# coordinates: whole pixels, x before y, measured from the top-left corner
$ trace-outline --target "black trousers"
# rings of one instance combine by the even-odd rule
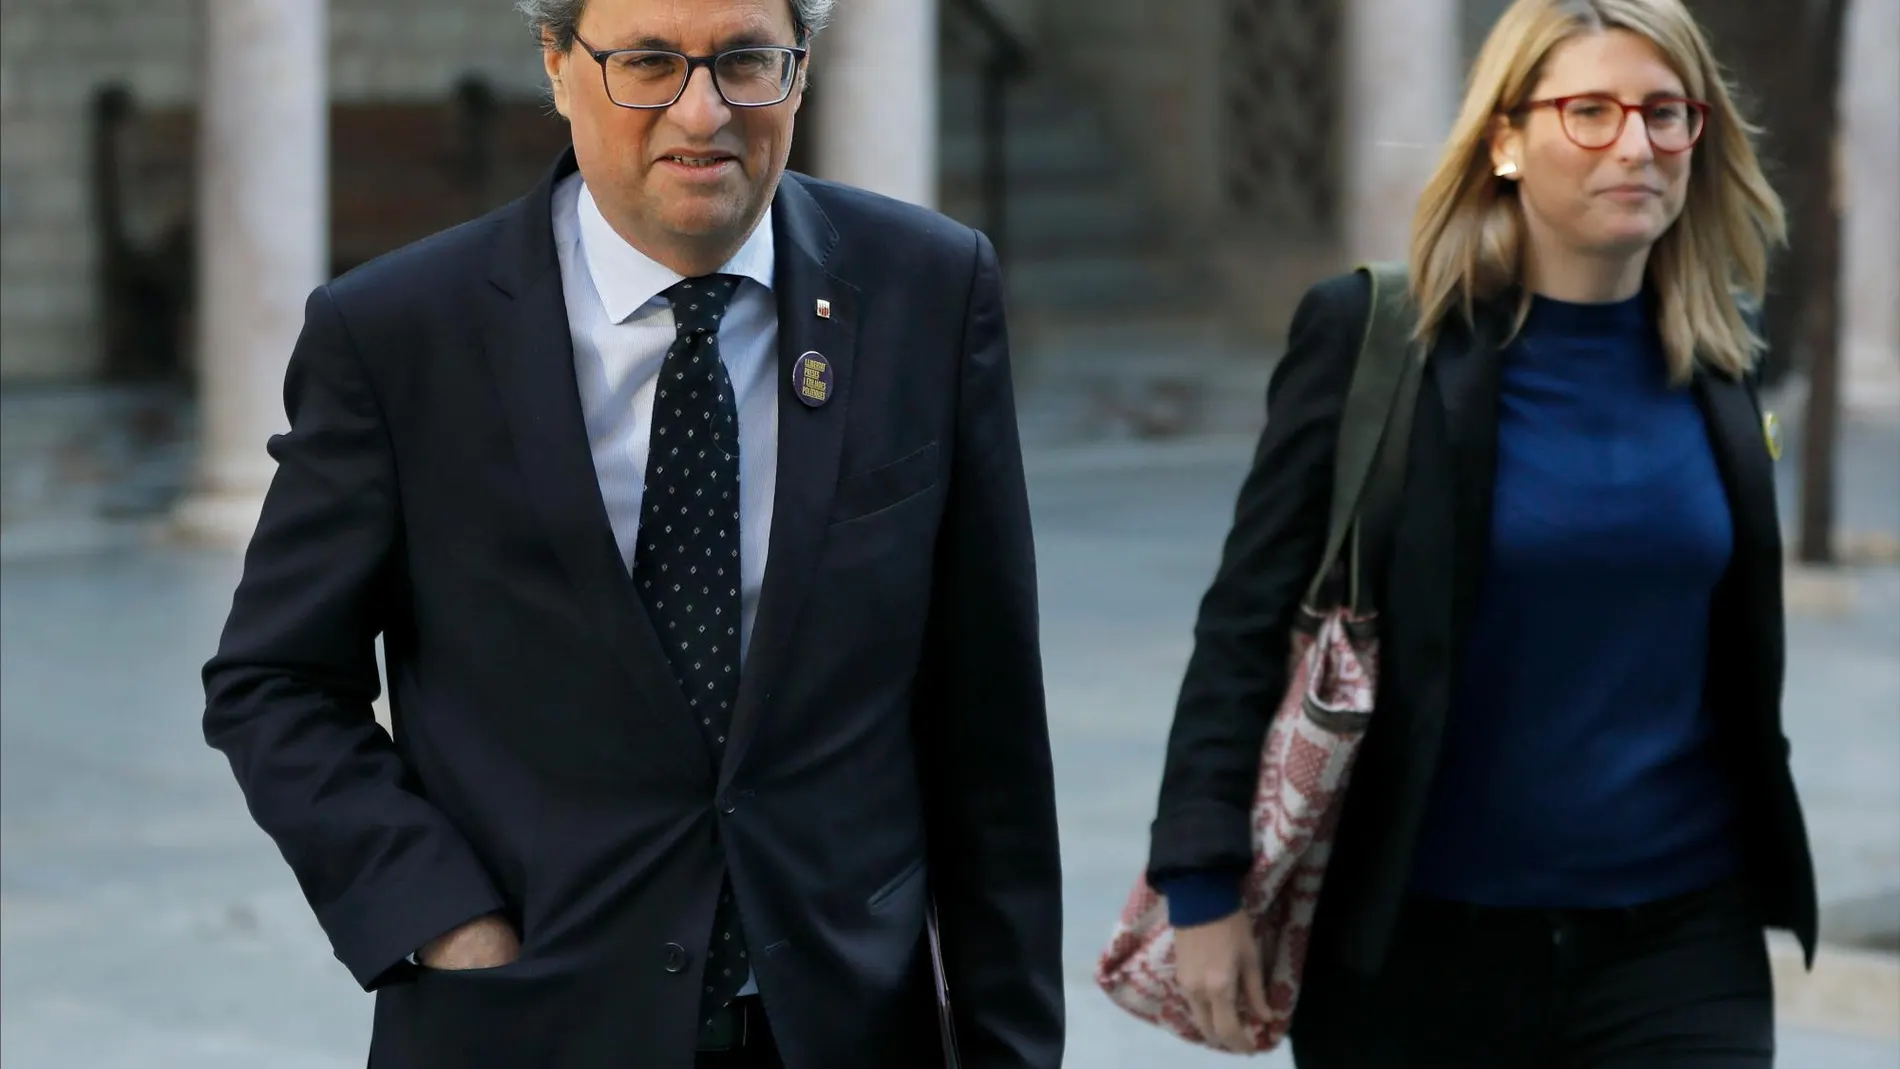
[[[1759,914],[1741,887],[1729,885],[1627,910],[1505,910],[1414,900],[1403,914],[1386,968],[1377,979],[1315,969],[1309,972],[1293,1022],[1292,1047],[1297,1069],[1768,1069],[1774,1061],[1773,987]]]

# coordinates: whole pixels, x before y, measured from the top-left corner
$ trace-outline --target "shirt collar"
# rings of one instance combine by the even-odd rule
[[[579,191],[577,205],[579,243],[591,277],[611,323],[621,324],[685,277],[650,258],[621,237],[605,219],[584,181]],[[738,276],[771,290],[775,264],[772,209],[769,205],[743,246],[716,272]]]

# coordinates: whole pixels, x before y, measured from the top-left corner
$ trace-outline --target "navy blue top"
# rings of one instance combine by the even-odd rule
[[[1707,886],[1730,874],[1738,863],[1731,794],[1709,751],[1710,718],[1703,704],[1711,597],[1732,556],[1732,517],[1703,419],[1690,391],[1669,386],[1663,352],[1646,298],[1583,306],[1536,297],[1523,333],[1502,354],[1492,531],[1479,605],[1462,664],[1419,844],[1412,890],[1422,894],[1495,906],[1602,907],[1633,904]],[[1171,918],[1178,927],[1216,919],[1237,908],[1237,873],[1196,873],[1166,882]]]

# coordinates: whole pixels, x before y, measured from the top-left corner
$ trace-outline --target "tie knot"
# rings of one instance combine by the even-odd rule
[[[684,337],[690,334],[714,335],[740,280],[736,275],[715,274],[682,280],[662,293],[672,306],[678,335]]]

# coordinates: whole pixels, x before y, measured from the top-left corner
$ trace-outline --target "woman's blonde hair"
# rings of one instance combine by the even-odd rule
[[[1517,112],[1534,90],[1552,49],[1576,35],[1619,28],[1643,36],[1658,48],[1684,83],[1686,93],[1711,105],[1679,217],[1654,245],[1645,270],[1657,298],[1661,335],[1673,381],[1687,381],[1698,359],[1735,377],[1747,372],[1763,344],[1741,312],[1742,293],[1758,303],[1763,295],[1770,246],[1786,240],[1786,217],[1780,200],[1762,173],[1751,140],[1759,131],[1740,115],[1704,35],[1680,0],[1517,0],[1494,27],[1474,64],[1462,106],[1438,167],[1420,198],[1414,222],[1410,259],[1412,290],[1420,311],[1419,336],[1429,342],[1455,309],[1470,320],[1476,303],[1496,297],[1521,279],[1525,224],[1515,184],[1494,177],[1489,149],[1498,116]],[[1531,301],[1528,291],[1521,295],[1515,324],[1521,326]]]

